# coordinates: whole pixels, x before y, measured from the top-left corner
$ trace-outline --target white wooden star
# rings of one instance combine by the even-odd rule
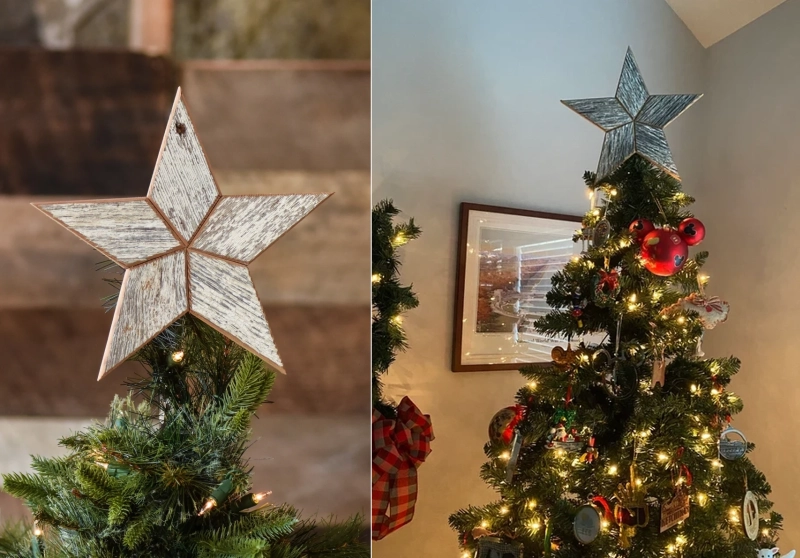
[[[673,160],[663,128],[700,98],[702,94],[650,95],[645,84],[630,48],[628,47],[615,97],[569,100],[561,102],[606,132],[597,171],[597,182],[609,175],[636,152],[675,178],[679,178],[677,168]]]
[[[191,313],[263,359],[272,367],[283,373],[282,364],[248,270],[247,265],[325,199],[329,194],[265,195],[222,196],[215,182],[178,89],[147,196],[143,198],[116,199],[32,204],[125,269],[124,275],[98,379],[102,378],[187,312]]]

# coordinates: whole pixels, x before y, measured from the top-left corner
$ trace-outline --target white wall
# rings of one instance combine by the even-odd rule
[[[797,216],[800,203],[800,4],[800,0],[791,0],[710,48],[708,97],[709,137],[704,165],[706,179],[699,191],[696,213],[709,229],[705,245],[712,255],[706,268],[711,276],[710,292],[728,300],[732,308],[728,321],[713,332],[706,344],[709,354],[736,354],[744,363],[731,387],[743,397],[745,409],[735,422],[758,447],[751,458],[771,482],[776,509],[784,515],[786,529],[780,546],[785,552],[800,545],[800,508],[796,505],[800,462],[792,434],[800,428],[800,416],[794,407],[800,396],[800,344],[797,339],[800,320],[800,299],[798,295],[800,222]]]
[[[432,418],[436,437],[430,459],[420,469],[420,490],[416,516],[412,523],[373,546],[377,558],[458,557],[456,536],[447,525],[448,515],[464,505],[485,503],[495,496],[478,477],[488,422],[496,410],[511,403],[522,379],[516,372],[450,373],[458,203],[468,201],[583,215],[588,208],[582,172],[596,167],[603,133],[561,105],[559,99],[613,95],[627,45],[632,46],[649,89],[656,93],[705,91],[706,53],[663,0],[573,0],[569,2],[446,0],[374,0],[373,9],[373,199],[390,197],[423,227],[423,237],[409,244],[404,255],[403,279],[415,284],[422,304],[407,315],[406,322],[411,348],[388,373],[391,394],[407,394]],[[667,133],[687,191],[694,192],[701,180],[705,100],[701,101],[668,128]]]

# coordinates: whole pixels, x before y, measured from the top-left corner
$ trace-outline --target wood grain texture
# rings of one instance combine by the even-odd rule
[[[370,169],[370,75],[369,62],[345,67],[338,61],[313,61],[313,66],[303,66],[291,60],[278,61],[262,67],[247,60],[209,62],[188,60],[184,63],[182,85],[191,104],[193,121],[201,132],[205,149],[215,170],[294,170],[317,171],[364,170]]]
[[[187,311],[188,305],[186,282],[186,255],[183,250],[156,259],[127,270],[124,277],[98,379],[101,379],[117,366]]]
[[[9,394],[0,405],[0,416],[106,416],[113,394],[127,392],[122,384],[125,378],[144,371],[140,363],[126,362],[116,369],[110,377],[98,383],[95,376],[107,339],[113,315],[98,307],[90,309],[74,308],[52,308],[0,309],[0,393]],[[270,400],[275,402],[264,407],[268,412],[309,415],[363,412],[370,389],[370,306],[365,305],[267,305],[264,310],[281,355],[287,374],[278,376]]]
[[[181,93],[179,88],[168,124],[148,195],[156,204],[179,234],[188,242],[193,236],[219,196],[219,191],[214,180],[187,111],[181,99]]]
[[[206,256],[189,250],[189,283],[191,294],[190,312],[204,320],[259,356],[279,372],[284,372],[283,366],[250,275],[246,267],[213,257]]]
[[[164,129],[165,117],[169,112],[178,82],[178,68],[171,59],[123,51],[96,50],[0,49],[0,75],[5,76],[0,87],[0,193],[19,195],[55,195],[62,199],[68,195],[104,196],[141,196],[150,180]]]
[[[35,206],[114,261],[124,267],[128,267],[180,247],[182,245],[147,200],[75,202],[35,204]]]
[[[192,242],[191,247],[202,251],[211,253],[244,263],[249,263],[329,196],[329,194],[297,194],[293,195],[251,195],[228,197],[223,197],[215,207],[200,231]]]

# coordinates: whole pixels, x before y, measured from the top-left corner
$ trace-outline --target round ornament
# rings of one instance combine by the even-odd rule
[[[595,226],[593,230],[592,241],[592,247],[600,247],[607,241],[610,236],[611,230],[611,226],[609,221],[605,219],[601,219]]]
[[[747,446],[747,440],[742,432],[734,428],[728,427],[721,433],[718,445],[719,449],[719,456],[724,459],[731,461],[737,460],[741,458],[746,454]]]
[[[576,514],[573,525],[574,534],[577,540],[583,544],[588,544],[594,541],[600,533],[601,527],[601,517],[599,511],[593,506],[588,504],[581,506]]]
[[[701,221],[692,217],[683,220],[678,227],[678,232],[688,246],[694,246],[702,242],[705,236],[705,227]]]
[[[495,414],[491,420],[488,430],[490,440],[493,442],[501,442],[507,444],[511,443],[515,427],[522,417],[522,407],[520,405],[503,408]]]
[[[638,243],[642,242],[646,235],[655,230],[655,228],[652,222],[646,219],[637,219],[631,223],[629,227],[629,231],[634,235],[635,239]]]
[[[656,276],[670,276],[680,271],[688,256],[688,246],[681,237],[675,231],[664,229],[657,229],[647,234],[643,240],[641,252],[645,268]]]
[[[742,510],[743,524],[746,535],[751,540],[756,540],[759,529],[759,513],[757,501],[753,493],[748,490],[745,495],[743,502]]]

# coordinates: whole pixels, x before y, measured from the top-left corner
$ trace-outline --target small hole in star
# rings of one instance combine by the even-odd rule
[[[185,124],[181,123],[176,123],[176,130],[179,135],[182,136],[186,133],[187,129]]]

